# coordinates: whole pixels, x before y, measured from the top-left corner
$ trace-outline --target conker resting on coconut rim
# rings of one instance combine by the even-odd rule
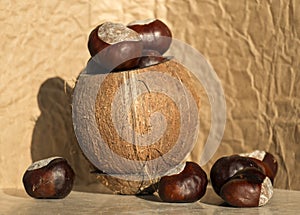
[[[127,27],[137,32],[141,37],[143,42],[143,46],[145,50],[153,50],[158,51],[161,55],[165,53],[169,48],[172,40],[172,34],[170,30],[167,25],[160,20],[158,19],[149,19],[145,20],[135,21],[128,24]]]
[[[166,59],[161,55],[166,52],[170,46],[172,39],[172,35],[170,29],[161,21],[157,19],[149,19],[147,20],[131,22],[127,27],[125,25],[118,23],[106,22],[101,24],[94,29],[92,31],[89,36],[88,43],[88,49],[92,57],[96,60],[98,64],[109,72],[112,71],[122,71],[145,67],[157,64],[162,62]]]
[[[162,56],[158,51],[152,50],[143,50],[142,55],[142,56],[139,61],[139,68],[143,68],[155,65],[163,62],[167,59]]]
[[[88,42],[88,48],[91,55],[101,66],[105,68],[109,71],[124,70],[129,70],[138,67],[139,58],[142,54],[143,48],[143,43],[138,33],[128,28],[122,24],[117,23],[105,22],[94,29],[90,34]]]

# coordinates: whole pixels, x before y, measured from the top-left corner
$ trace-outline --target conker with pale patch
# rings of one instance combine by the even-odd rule
[[[258,169],[253,167],[249,167],[239,171],[226,182],[222,187],[220,191],[220,197],[226,202],[232,206],[239,207],[253,207],[262,206],[266,204],[271,198],[273,194],[273,188],[271,180],[262,172]]]
[[[210,177],[213,188],[215,192],[219,195],[222,186],[237,172],[247,167],[254,167],[261,170],[257,163],[251,159],[247,157],[236,155],[230,155],[232,156],[227,156],[219,158],[214,164],[211,169],[210,173]]]
[[[108,72],[112,71],[127,70],[133,69],[137,67],[139,62],[139,58],[141,57],[143,48],[143,43],[141,38],[138,33],[122,24],[119,23],[105,22],[93,29],[89,36],[88,43],[88,49],[91,55],[100,66],[106,68]]]
[[[60,157],[53,157],[34,162],[31,166],[29,166],[23,176],[23,184],[26,191],[28,195],[34,198],[43,199],[58,199],[65,198],[71,191],[73,187],[74,179],[75,175],[72,168],[64,158]]]
[[[273,183],[278,170],[278,163],[274,155],[268,152],[260,150],[256,150],[252,152],[240,154],[241,156],[248,157],[258,164],[257,165],[261,167],[266,175],[268,177],[269,177],[272,182]]]
[[[158,193],[161,199],[166,202],[179,202],[184,203],[197,201],[203,197],[206,192],[208,181],[207,176],[204,170],[197,164],[193,162],[187,162],[183,170],[183,171],[178,174],[167,176],[163,176],[160,180],[158,184]]]
[[[146,20],[141,20],[132,22],[127,25],[127,27],[137,32],[141,36],[143,43],[144,49],[149,50],[155,50],[159,52],[160,54],[164,54],[169,48],[171,44],[172,40],[172,34],[168,26],[160,20],[158,19],[148,19]]]

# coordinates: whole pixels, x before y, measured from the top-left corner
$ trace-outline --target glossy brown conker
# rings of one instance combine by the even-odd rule
[[[232,156],[227,156],[219,158],[213,165],[210,172],[210,178],[212,186],[215,192],[219,195],[220,193],[221,188],[234,174],[243,169],[247,167],[254,167],[262,171],[255,161],[254,161],[247,157],[236,155],[230,155]]]
[[[278,167],[278,163],[276,159],[273,154],[272,154],[268,152],[267,151],[262,161],[267,167],[267,168],[269,172],[269,176],[272,182],[274,181],[276,174],[277,176]]]
[[[137,67],[142,53],[143,47],[143,43],[138,33],[122,24],[119,23],[105,22],[93,29],[89,36],[88,43],[88,49],[91,55],[100,66],[105,68],[109,71],[129,70]]]
[[[141,36],[143,43],[144,49],[149,50],[155,50],[159,52],[160,54],[164,54],[169,48],[171,44],[172,40],[172,34],[169,28],[165,23],[158,19],[148,19],[146,20],[141,20],[132,22],[127,25],[127,27],[137,32]]]
[[[142,55],[139,62],[139,68],[143,68],[151,66],[164,62],[166,60],[158,51],[152,50],[143,50]]]
[[[269,201],[273,194],[273,188],[271,180],[261,171],[258,169],[253,167],[249,167],[239,171],[226,182],[222,187],[220,191],[220,197],[226,202],[232,206],[239,207],[252,207],[263,206]]]
[[[26,171],[23,176],[23,183],[25,190],[29,196],[34,198],[51,199],[58,199],[65,198],[71,191],[73,187],[74,179],[75,175],[72,168],[64,158],[60,157],[53,157],[37,161],[30,165]]]
[[[278,163],[276,159],[271,153],[264,151],[259,150],[255,150],[255,151],[249,153],[239,154],[242,156],[248,157],[258,164],[257,165],[261,167],[266,175],[268,177],[269,177],[272,182],[273,183],[278,170]]]
[[[158,193],[161,199],[166,202],[179,202],[184,203],[197,201],[203,197],[206,192],[208,181],[207,176],[204,170],[197,164],[193,162],[186,162],[184,169],[180,173],[168,176],[163,176],[160,180],[158,184]]]

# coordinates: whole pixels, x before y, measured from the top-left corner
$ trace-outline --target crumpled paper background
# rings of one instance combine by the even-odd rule
[[[227,107],[227,122],[222,142],[216,153],[207,165],[203,166],[207,173],[215,160],[224,155],[252,151],[256,149],[266,150],[274,154],[279,163],[279,170],[274,187],[300,190],[300,87],[298,83],[300,79],[300,2],[283,0],[265,1],[246,0],[240,1],[219,0],[179,1],[175,0],[131,1],[86,1],[16,1],[2,0],[0,6],[1,33],[0,38],[1,52],[0,95],[0,187],[22,187],[22,175],[32,161],[55,155],[65,156],[73,166],[77,174],[76,189],[95,192],[106,190],[97,184],[93,176],[89,174],[89,164],[78,147],[72,126],[71,113],[71,94],[77,77],[85,66],[89,56],[87,48],[87,39],[90,32],[95,26],[105,21],[121,22],[126,24],[134,20],[156,17],[164,21],[171,29],[175,38],[191,45],[204,55],[214,68],[222,83],[226,98]],[[209,129],[209,123],[204,122],[202,126],[203,142]],[[197,162],[201,153],[195,149],[189,158]],[[208,104],[203,106],[203,112],[209,112]]]

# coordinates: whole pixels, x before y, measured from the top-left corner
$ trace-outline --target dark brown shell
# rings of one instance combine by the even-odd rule
[[[223,185],[220,191],[220,195],[224,201],[233,206],[240,207],[255,207],[259,206],[262,192],[262,185],[266,177],[259,169],[252,167],[246,168],[238,172],[227,182]]]
[[[172,39],[172,34],[170,30],[167,25],[160,20],[156,19],[155,18],[152,22],[145,24],[130,24],[126,27],[128,27],[140,34],[141,37],[143,41],[144,50],[145,49],[155,50],[162,54],[166,52],[170,46]]]
[[[208,181],[207,176],[203,169],[197,164],[192,162],[187,162],[184,170],[180,173],[175,175],[167,176],[162,177],[158,184],[158,192],[161,199],[166,202],[194,202],[202,198],[206,192],[206,189]]]
[[[123,70],[127,70],[132,69],[137,67],[139,62],[139,58],[141,57],[143,48],[143,44],[142,40],[126,40],[122,41],[112,44],[107,43],[98,37],[98,32],[99,28],[104,24],[102,24],[93,29],[89,36],[88,43],[88,48],[91,55],[99,65],[107,69],[108,72],[113,71]]]
[[[219,195],[221,188],[234,174],[243,169],[247,167],[254,167],[260,169],[258,165],[254,161],[247,157],[243,157],[238,155],[233,155],[229,156],[223,157],[217,160],[212,167],[210,173],[210,177],[213,188],[218,195]]]
[[[62,158],[56,158],[47,165],[38,169],[31,170],[27,170],[24,174],[23,179],[23,184],[26,191],[31,197],[36,198],[48,198],[59,199],[64,198],[72,191],[73,185],[75,175],[73,170],[66,160]]]

